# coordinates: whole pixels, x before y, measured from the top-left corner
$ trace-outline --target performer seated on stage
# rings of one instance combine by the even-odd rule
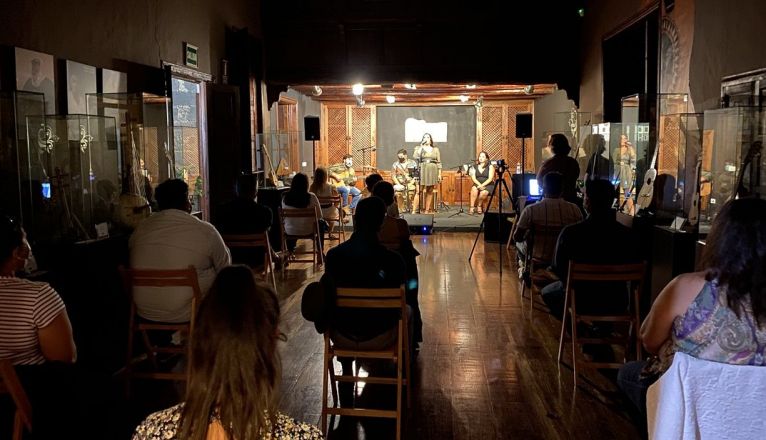
[[[433,213],[433,192],[436,185],[442,181],[442,166],[440,158],[440,151],[433,143],[432,137],[429,133],[425,133],[422,138],[421,144],[415,148],[414,158],[420,162],[420,185],[419,190],[426,193],[422,196],[425,202],[424,211],[427,215]]]
[[[352,154],[346,154],[343,158],[343,163],[331,165],[329,169],[329,175],[330,179],[335,185],[339,194],[341,195],[343,208],[348,205],[348,195],[351,194],[352,200],[349,207],[353,210],[356,206],[361,197],[361,191],[355,187],[357,178],[353,166]]]
[[[410,170],[416,169],[417,165],[414,161],[407,158],[407,149],[400,149],[397,154],[398,160],[393,163],[391,176],[393,185],[396,192],[396,203],[400,210],[406,212],[413,211],[418,204],[417,187],[414,177],[410,175]]]
[[[483,151],[478,155],[477,166],[470,169],[469,174],[473,184],[470,193],[470,201],[469,214],[477,213],[482,215],[484,208],[484,204],[489,196],[494,190],[495,167],[491,164],[487,153]]]

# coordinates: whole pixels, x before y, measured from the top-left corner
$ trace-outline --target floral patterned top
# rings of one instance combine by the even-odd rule
[[[721,289],[715,281],[708,281],[685,313],[674,320],[670,338],[660,350],[659,358],[650,368],[654,374],[661,374],[669,368],[675,352],[682,352],[697,358],[716,362],[739,365],[766,366],[766,328],[758,326],[749,300],[744,303],[739,317],[728,307],[725,289]]]
[[[184,403],[151,414],[137,427],[132,439],[137,440],[172,440],[177,438]],[[271,432],[265,433],[261,436],[261,440],[310,440],[323,438],[321,431],[314,425],[298,422],[286,415],[278,412],[275,427]]]

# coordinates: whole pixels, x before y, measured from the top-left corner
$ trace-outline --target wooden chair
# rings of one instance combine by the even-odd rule
[[[266,277],[267,281],[270,277],[272,285],[276,292],[277,287],[271,247],[268,235],[265,231],[260,233],[236,235],[232,234],[223,235],[222,237],[225,243],[230,249],[235,248],[250,248],[248,249],[261,248],[264,250],[264,271],[262,272]]]
[[[322,401],[322,432],[327,434],[327,415],[385,418],[394,418],[396,422],[396,440],[401,436],[401,425],[402,387],[406,387],[407,402],[408,408],[411,402],[410,383],[410,363],[406,301],[404,285],[398,288],[367,289],[338,288],[336,306],[342,308],[379,309],[399,309],[401,314],[398,325],[396,342],[386,349],[376,350],[343,349],[338,347],[331,341],[329,328],[324,334],[324,367]],[[340,408],[336,387],[338,382],[359,382],[396,385],[397,389],[396,410],[390,410],[359,408]],[[396,363],[397,377],[361,377],[357,375],[335,375],[333,357],[341,357],[390,360]],[[327,400],[328,381],[332,388],[333,408],[328,407]]]
[[[572,361],[575,387],[577,383],[577,344],[597,344],[608,345],[621,343],[625,344],[625,353],[627,358],[630,344],[634,346],[635,359],[641,359],[641,347],[639,339],[639,328],[640,320],[639,316],[640,292],[646,269],[646,263],[614,265],[602,265],[580,264],[570,261],[566,288],[565,305],[565,311],[562,320],[557,362],[561,363],[566,334],[567,317],[571,325]],[[581,282],[623,282],[630,287],[630,298],[628,309],[623,313],[608,315],[586,315],[577,313],[576,289],[575,284]],[[580,337],[577,332],[577,322],[593,323],[598,322],[629,323],[627,334],[607,337]],[[609,362],[589,362],[585,361],[581,363],[597,368],[619,368],[625,363]]]
[[[310,251],[298,251],[296,247],[295,255],[301,254],[308,255],[312,255],[312,259],[299,259],[293,258],[289,261],[296,262],[311,262],[316,266],[324,263],[324,259],[321,243],[321,238],[318,226],[318,219],[314,208],[290,209],[284,209],[280,207],[279,213],[282,231],[282,249],[287,249],[287,239],[310,239],[313,243],[313,249]],[[289,218],[296,219],[310,219],[312,226],[312,232],[308,234],[298,235],[288,235],[285,228],[285,220]]]
[[[530,308],[533,308],[535,287],[544,287],[544,285],[540,286],[536,285],[534,276],[536,270],[548,267],[552,262],[535,257],[536,251],[536,246],[541,246],[548,247],[552,244],[554,248],[563,226],[558,225],[554,226],[538,225],[533,225],[532,229],[530,229],[526,240],[527,244],[527,251],[525,257],[525,266],[528,270],[530,282]],[[522,283],[521,296],[524,297],[527,287],[527,280],[522,278]]]
[[[324,218],[330,226],[327,232],[327,240],[338,241],[339,244],[346,240],[344,225],[345,213],[341,206],[341,198],[340,194],[335,196],[327,197],[318,197],[320,204],[324,206],[331,204],[338,212],[338,216],[336,219],[328,218]],[[336,223],[338,227],[337,236],[331,234]]]
[[[126,358],[126,395],[129,391],[130,377],[165,380],[188,381],[189,368],[185,373],[167,372],[160,372],[156,353],[167,353],[186,354],[188,359],[193,331],[197,303],[201,296],[196,270],[192,265],[185,269],[168,270],[120,268],[125,290],[130,298],[130,309],[128,346]],[[190,322],[184,323],[166,323],[149,321],[139,317],[133,295],[133,287],[189,287],[192,291]],[[148,357],[154,367],[154,371],[148,372],[133,372],[133,352],[134,336],[136,332],[140,333],[147,352]],[[154,344],[149,338],[148,331],[179,332],[188,336],[185,346],[163,345]]]
[[[21,440],[25,430],[32,433],[32,409],[27,395],[22,385],[10,360],[2,359],[0,362],[0,394],[9,394],[14,402],[16,409],[14,417],[13,440]]]

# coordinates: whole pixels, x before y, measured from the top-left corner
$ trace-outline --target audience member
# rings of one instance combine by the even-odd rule
[[[222,205],[218,218],[219,231],[223,234],[254,234],[269,231],[274,215],[269,207],[256,202],[256,176],[248,174],[237,176],[237,196],[234,200]],[[246,264],[252,267],[257,267],[262,265],[264,261],[264,253],[263,249],[241,248],[234,248],[230,250],[233,262],[237,263]]]
[[[541,166],[537,174],[537,180],[545,185],[545,176],[551,172],[559,172],[562,176],[562,196],[564,200],[572,203],[581,204],[577,195],[577,180],[580,174],[580,169],[577,160],[568,155],[571,150],[568,140],[564,134],[557,133],[549,136],[548,144],[554,156],[544,161]]]
[[[314,194],[319,198],[327,198],[339,196],[338,190],[333,185],[329,183],[327,170],[322,167],[318,167],[315,171],[312,183],[309,188],[309,192]],[[332,203],[328,203],[326,204],[321,204],[322,219],[323,218],[328,221],[337,221],[340,216],[340,209],[332,205]]]
[[[191,209],[187,184],[181,179],[170,179],[157,186],[155,194],[160,211],[141,222],[131,237],[129,242],[131,267],[143,269],[181,269],[193,265],[197,272],[200,288],[203,294],[210,288],[217,273],[231,262],[230,254],[217,230],[210,224],[190,215]],[[138,287],[133,290],[133,296],[139,316],[149,320],[164,322],[187,322],[191,316],[191,305],[192,291],[187,287],[175,288]]]
[[[703,360],[740,365],[766,366],[766,274],[763,269],[766,265],[766,200],[750,198],[731,201],[723,206],[714,221],[707,239],[703,257],[703,271],[679,275],[665,287],[655,301],[641,328],[640,335],[645,349],[656,356],[647,361],[630,362],[619,369],[618,384],[638,409],[645,415],[646,405],[646,391],[669,367],[676,352],[682,352]]]
[[[320,439],[323,434],[313,425],[297,422],[277,410],[277,394],[280,386],[281,366],[278,350],[280,308],[276,295],[270,288],[257,284],[250,269],[245,266],[229,266],[219,273],[209,293],[201,303],[196,318],[195,336],[191,343],[190,375],[185,402],[150,415],[138,426],[133,436],[134,440],[182,439],[194,440],[217,439]]]
[[[324,249],[324,233],[328,228],[327,222],[322,217],[321,207],[316,195],[308,191],[309,187],[308,177],[302,173],[298,173],[293,178],[290,190],[283,196],[282,205],[283,210],[312,208],[315,210],[322,249]],[[285,232],[289,235],[307,235],[312,233],[314,228],[313,221],[308,218],[294,218],[286,217],[284,221]],[[293,239],[289,239],[286,244],[289,251],[293,252],[296,246],[297,240]]]

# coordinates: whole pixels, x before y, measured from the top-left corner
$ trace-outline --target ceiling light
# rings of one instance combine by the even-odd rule
[[[417,88],[416,85],[417,84],[404,84],[405,89],[414,90]]]
[[[322,95],[323,91],[320,86],[316,85],[315,85],[313,89],[312,94],[314,96],[318,96]]]
[[[391,95],[387,95],[386,98],[387,103],[392,104],[393,104],[397,101],[396,100],[395,96]]]
[[[476,88],[476,84],[468,84],[470,85],[465,85],[466,89],[474,89]]]
[[[459,97],[460,101],[464,103],[468,101],[469,99],[470,98],[466,95],[460,95]]]
[[[352,86],[352,91],[353,95],[358,96],[363,94],[364,90],[364,85],[360,84],[362,83],[357,83]]]
[[[356,98],[357,103],[357,107],[361,107],[360,108],[365,106],[365,101],[362,96],[363,95],[357,95]]]
[[[483,96],[478,98],[474,105],[477,109],[479,109],[483,107]]]
[[[524,93],[528,95],[534,93],[534,86],[532,85],[526,85],[523,90],[524,90]]]

